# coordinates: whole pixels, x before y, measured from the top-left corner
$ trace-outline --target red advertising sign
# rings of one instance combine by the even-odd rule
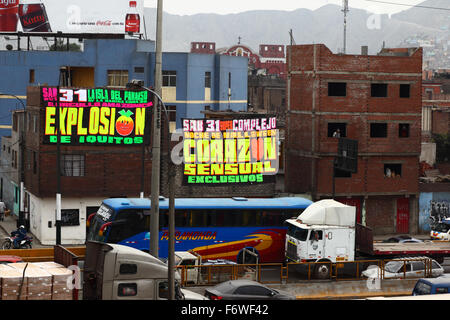
[[[144,11],[144,0],[117,0],[113,2],[105,0],[79,0],[75,1],[63,0],[54,1],[48,0],[0,0],[0,32],[53,32],[60,31],[64,33],[126,33],[141,34]]]

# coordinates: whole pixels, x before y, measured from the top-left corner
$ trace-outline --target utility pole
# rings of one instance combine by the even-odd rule
[[[344,14],[344,30],[343,47],[343,53],[346,54],[346,50],[347,26],[347,13],[349,12],[348,1],[349,0],[343,0],[343,7],[342,11]]]
[[[57,164],[56,168],[57,180],[56,206],[56,216],[55,220],[56,232],[56,245],[61,245],[61,154],[60,147],[61,133],[60,128],[61,130],[60,119],[61,116],[60,111],[61,110],[60,103],[60,87],[58,84],[57,91],[57,106],[56,119],[57,141]]]
[[[159,99],[155,96],[154,100],[153,121],[152,163],[151,194],[151,212],[150,235],[150,253],[158,259],[159,254],[158,252],[159,242],[159,200],[160,178],[161,134],[161,107]],[[158,0],[157,5],[157,16],[156,39],[155,68],[155,83],[154,90],[160,97],[162,92],[162,26],[163,4],[163,0]]]

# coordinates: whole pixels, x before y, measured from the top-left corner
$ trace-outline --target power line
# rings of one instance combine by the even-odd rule
[[[387,4],[402,6],[412,7],[419,8],[429,9],[440,10],[450,11],[450,8],[435,7],[419,5],[414,5],[401,3],[397,3],[379,0],[363,0],[369,2],[373,2]]]

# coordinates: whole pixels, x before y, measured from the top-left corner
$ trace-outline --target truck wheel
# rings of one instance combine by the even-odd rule
[[[331,278],[330,277],[330,269],[331,265],[328,263],[317,263],[314,270],[314,274],[317,279],[322,279],[322,280]]]

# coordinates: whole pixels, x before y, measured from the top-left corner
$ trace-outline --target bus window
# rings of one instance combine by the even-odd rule
[[[224,221],[223,226],[228,227],[232,227],[237,226],[236,216],[238,215],[235,212],[231,211],[223,211],[224,217]]]
[[[118,213],[116,217],[115,222],[124,222],[122,223],[113,224],[110,229],[108,238],[108,242],[113,243],[117,243],[131,237],[143,232],[147,232],[149,230],[150,220],[150,215],[144,215],[143,210],[123,210]]]
[[[184,227],[188,226],[188,223],[190,219],[190,216],[189,211],[185,210],[176,210],[175,213],[175,223],[177,227]]]
[[[206,227],[207,225],[207,215],[205,211],[192,211],[190,212],[191,216],[191,221],[190,226],[193,227]]]
[[[242,226],[256,226],[256,217],[258,213],[257,211],[253,210],[250,210],[242,212]]]
[[[169,224],[169,212],[165,210],[161,211],[160,210],[159,221],[159,225],[160,229],[167,228]]]

